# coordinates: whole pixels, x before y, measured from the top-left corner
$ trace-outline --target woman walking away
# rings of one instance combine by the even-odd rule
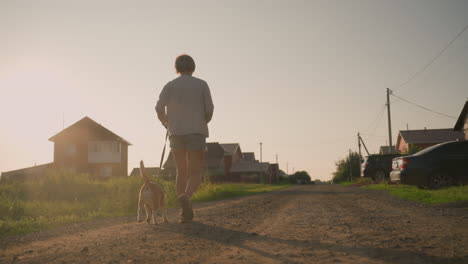
[[[190,222],[194,216],[190,199],[200,184],[202,179],[202,169],[204,161],[204,155],[206,147],[206,139],[209,135],[208,128],[208,124],[212,117],[214,108],[208,84],[203,80],[191,76],[195,70],[195,63],[192,57],[188,55],[181,55],[176,58],[175,65],[176,71],[180,76],[166,84],[160,94],[155,108],[159,119],[163,126],[167,128],[170,135],[170,145],[176,166],[177,175],[176,178],[176,186],[179,202],[182,208],[180,223]]]

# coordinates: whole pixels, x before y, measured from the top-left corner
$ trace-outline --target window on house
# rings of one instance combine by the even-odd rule
[[[74,156],[75,155],[77,151],[76,146],[75,144],[68,144],[67,146],[66,144],[65,150],[66,154],[70,156]]]
[[[116,153],[120,152],[120,143],[118,142],[112,142],[112,152],[118,152]]]
[[[110,178],[112,175],[112,167],[108,166],[103,166],[105,167],[100,167],[100,176],[104,178]]]
[[[120,142],[110,141],[90,141],[88,144],[89,152],[121,152],[121,146]]]
[[[89,153],[90,152],[98,152],[100,151],[99,144],[99,143],[94,141],[90,141],[88,144]]]

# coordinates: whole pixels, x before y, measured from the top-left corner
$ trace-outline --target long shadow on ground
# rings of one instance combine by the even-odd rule
[[[273,254],[269,252],[255,248],[247,246],[246,242],[254,242],[283,245],[286,245],[310,251],[315,250],[322,250],[335,251],[335,253],[361,256],[367,258],[386,262],[407,264],[420,263],[468,263],[468,256],[461,258],[448,258],[428,255],[423,253],[409,251],[402,249],[381,248],[369,247],[352,247],[335,244],[325,243],[315,240],[304,240],[284,239],[260,235],[259,234],[227,229],[222,227],[209,225],[199,222],[193,222],[188,224],[172,224],[155,227],[159,232],[164,231],[182,234],[187,237],[198,239],[203,239],[218,243],[227,246],[233,246],[250,251],[254,253],[273,260],[279,260],[287,262],[292,260],[278,254]],[[308,254],[310,258],[314,254]]]

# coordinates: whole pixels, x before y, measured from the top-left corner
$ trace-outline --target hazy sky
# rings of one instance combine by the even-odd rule
[[[210,142],[239,142],[243,151],[255,151],[259,157],[259,142],[263,142],[263,161],[274,161],[275,153],[279,155],[280,167],[308,171],[314,179],[329,179],[334,169],[334,162],[345,156],[349,149],[357,149],[356,133],[360,130],[371,151],[377,151],[387,140],[386,113],[382,112],[385,101],[385,88],[396,89],[429,61],[468,24],[468,1],[391,0],[383,1],[142,1],[0,1],[0,172],[53,161],[53,143],[47,139],[61,130],[63,114],[66,128],[86,115],[133,143],[129,150],[129,168],[136,167],[140,159],[144,159],[148,166],[158,166],[165,132],[157,120],[154,106],[163,85],[177,76],[173,67],[175,57],[184,53],[192,55],[197,65],[195,76],[205,79],[210,86],[216,111],[210,126]],[[457,117],[468,95],[468,30],[434,63],[414,80],[396,92],[400,96],[447,114]],[[393,136],[395,141],[399,129],[436,128],[454,127],[455,120],[435,115],[402,102],[392,104]]]

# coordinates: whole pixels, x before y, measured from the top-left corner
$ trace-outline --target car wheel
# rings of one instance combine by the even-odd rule
[[[374,181],[378,183],[381,183],[385,181],[385,175],[384,171],[380,170],[379,170],[375,172],[374,177]]]
[[[451,176],[447,173],[442,171],[438,172],[436,172],[432,174],[429,180],[429,187],[432,189],[437,189],[447,187],[452,185],[453,184],[453,180]]]

